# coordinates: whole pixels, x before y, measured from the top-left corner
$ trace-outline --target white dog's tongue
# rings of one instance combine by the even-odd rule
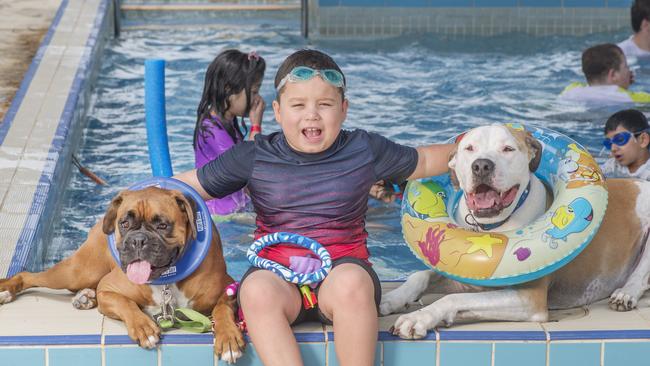
[[[132,263],[127,266],[127,276],[129,280],[137,284],[145,284],[148,280],[151,273],[151,264],[144,260],[140,260],[142,261],[137,261]]]
[[[493,190],[486,191],[488,192],[477,193],[473,195],[473,206],[476,206],[472,209],[485,209],[493,207],[500,199],[499,194]]]

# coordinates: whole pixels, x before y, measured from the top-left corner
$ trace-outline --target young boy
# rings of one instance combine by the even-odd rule
[[[275,77],[277,99],[272,103],[275,116],[283,131],[265,136],[258,135],[254,142],[242,142],[198,170],[183,173],[177,177],[196,188],[204,198],[221,197],[247,186],[257,215],[256,237],[279,231],[293,232],[312,238],[327,248],[334,262],[333,269],[315,291],[318,307],[307,311],[303,307],[299,289],[268,270],[252,268],[242,277],[239,297],[249,334],[264,365],[302,365],[299,349],[290,326],[308,319],[317,320],[334,326],[336,354],[340,365],[369,366],[373,364],[378,328],[377,309],[381,296],[379,281],[368,260],[369,255],[366,245],[365,217],[369,189],[374,183],[381,180],[399,183],[405,180],[441,174],[447,171],[448,156],[454,145],[437,145],[415,148],[399,145],[376,134],[361,130],[349,131],[341,129],[349,105],[345,95],[345,79],[340,69],[330,56],[315,50],[301,50],[291,55],[282,63]],[[300,267],[315,267],[308,251],[289,245],[275,245],[262,251],[259,255],[296,270]]]
[[[650,180],[650,152],[648,148],[650,144],[650,127],[647,119],[643,113],[637,110],[631,109],[620,111],[610,116],[605,125],[604,132],[606,137],[603,142],[604,146],[611,151],[611,158],[606,161],[602,167],[604,176],[611,178],[619,178],[632,177],[646,180]]]
[[[650,60],[650,0],[635,0],[630,9],[631,19],[631,24],[634,34],[624,41],[617,44],[621,48],[630,63],[632,59],[643,60]]]
[[[585,50],[582,55],[582,70],[586,78],[588,85],[577,82],[566,87],[559,97],[560,100],[593,104],[650,103],[650,94],[642,92],[632,92],[627,90],[633,80],[633,75],[629,68],[624,54],[618,46],[609,43],[594,46]]]

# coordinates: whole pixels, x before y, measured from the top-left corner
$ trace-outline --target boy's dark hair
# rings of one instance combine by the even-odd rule
[[[630,9],[631,19],[631,25],[634,33],[638,33],[641,29],[641,25],[643,20],[650,20],[650,1],[646,0],[635,0]]]
[[[650,128],[647,118],[643,113],[635,109],[628,109],[617,112],[610,116],[606,122],[604,129],[605,134],[615,130],[620,126],[633,133],[640,132],[649,128]]]
[[[282,79],[296,67],[301,66],[306,66],[316,70],[333,69],[339,71],[343,77],[344,85],[346,84],[345,77],[342,71],[333,59],[328,55],[320,51],[311,49],[304,49],[295,52],[286,58],[280,66],[276,74],[274,84],[276,89]],[[345,97],[343,88],[338,88],[341,93],[343,100]],[[282,90],[277,91],[277,98],[278,102]]]
[[[255,53],[246,54],[238,50],[231,49],[219,53],[208,67],[205,76],[204,86],[201,100],[197,108],[197,119],[194,132],[193,146],[196,151],[198,137],[209,133],[203,123],[204,119],[209,119],[212,111],[223,117],[226,111],[230,108],[229,97],[237,94],[244,90],[247,98],[246,115],[250,110],[252,101],[251,96],[252,86],[262,80],[265,70],[265,60]],[[244,138],[236,116],[233,121],[227,121],[221,120],[224,129],[235,142],[238,138]]]
[[[610,43],[605,43],[594,46],[587,49],[582,53],[582,70],[589,84],[596,82],[601,82],[605,80],[610,70],[619,70],[625,56],[621,49],[617,45]]]

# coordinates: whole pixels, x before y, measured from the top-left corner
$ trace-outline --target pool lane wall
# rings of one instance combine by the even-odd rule
[[[310,39],[346,39],[389,38],[409,34],[432,34],[451,37],[476,36],[493,36],[510,33],[528,34],[537,36],[552,35],[568,35],[579,36],[593,33],[629,29],[631,33],[630,14],[631,0],[416,0],[308,0],[308,34]]]

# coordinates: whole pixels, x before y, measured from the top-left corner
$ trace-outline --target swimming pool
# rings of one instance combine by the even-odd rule
[[[597,34],[586,37],[534,37],[511,35],[488,38],[407,37],[379,42],[318,43],[310,46],[298,33],[299,26],[287,21],[246,22],[206,28],[138,29],[123,31],[120,39],[111,41],[104,54],[81,144],[76,154],[84,165],[108,181],[110,186],[102,188],[80,174],[73,174],[65,193],[63,204],[55,220],[54,233],[37,252],[42,261],[30,265],[32,270],[46,268],[68,255],[82,243],[89,229],[103,213],[111,198],[120,190],[150,175],[144,123],[143,60],[154,55],[167,59],[166,88],[168,131],[174,172],[180,172],[193,167],[192,134],[205,67],[222,48],[238,48],[245,51],[256,50],[267,60],[267,71],[261,93],[268,103],[264,118],[264,132],[279,130],[273,119],[270,103],[275,94],[272,86],[275,71],[283,59],[295,49],[314,46],[332,55],[347,76],[350,106],[345,128],[365,128],[410,146],[442,141],[468,128],[492,122],[520,122],[544,125],[567,134],[598,154],[603,122],[611,110],[585,112],[582,108],[556,104],[555,97],[569,82],[582,80],[580,69],[580,51],[591,44],[625,39],[626,33]],[[369,215],[369,246],[374,264],[382,280],[403,278],[412,271],[425,268],[410,252],[402,238],[397,207],[373,203]],[[251,240],[252,226],[223,222],[219,225],[230,274],[239,278],[248,266],[244,254]],[[635,90],[650,89],[649,75],[641,72]]]

